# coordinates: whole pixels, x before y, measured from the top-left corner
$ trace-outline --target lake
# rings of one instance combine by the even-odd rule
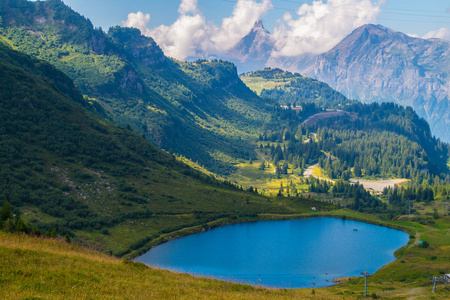
[[[230,225],[173,240],[155,247],[135,260],[151,266],[231,281],[268,287],[287,288],[306,288],[330,286],[335,278],[346,276],[359,276],[365,270],[372,273],[395,259],[394,251],[407,244],[410,236],[402,231],[356,221],[322,217],[306,219],[282,221],[263,221]]]

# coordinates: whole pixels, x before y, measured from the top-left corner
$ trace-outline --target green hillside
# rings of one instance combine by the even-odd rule
[[[40,1],[36,2],[8,0],[0,8],[0,15],[3,21],[0,27],[0,35],[4,41],[20,51],[48,61],[67,74],[91,101],[100,105],[99,113],[122,126],[129,125],[159,147],[187,157],[218,173],[226,174],[233,170],[232,163],[255,155],[247,142],[257,136],[262,123],[269,115],[260,108],[266,105],[239,80],[235,66],[222,61],[185,63],[166,58],[161,50],[152,39],[142,36],[137,29],[114,27],[106,34],[102,30],[94,29],[90,21],[76,13],[59,0]]]
[[[281,105],[271,112],[275,117],[260,139],[260,154],[262,149],[267,159],[276,164],[285,161],[297,168],[304,169],[307,165],[318,162],[329,178],[347,180],[351,177],[361,177],[402,178],[415,179],[419,182],[426,180],[430,183],[436,175],[441,179],[449,180],[447,162],[449,158],[449,149],[448,145],[433,137],[426,121],[418,116],[411,108],[406,108],[390,103],[366,105],[349,100],[323,83],[278,69],[266,69],[246,74],[240,77],[252,88],[250,81],[255,79],[269,86],[261,92],[261,96]],[[287,81],[287,84],[276,87],[270,87],[270,81]],[[332,160],[325,161],[325,153],[331,155]],[[311,142],[305,142],[311,135],[315,135]]]
[[[450,180],[447,162],[450,156],[449,145],[432,136],[429,125],[410,108],[404,108],[391,103],[365,105],[354,101],[350,101],[323,83],[278,69],[266,69],[245,74],[241,78],[249,87],[255,90],[262,87],[261,96],[274,103],[271,111],[273,119],[265,125],[263,133],[255,144],[256,159],[239,165],[239,170],[231,177],[236,181],[255,187],[267,194],[288,196],[308,192],[318,193],[335,199],[342,196],[350,198],[350,202],[340,201],[341,205],[363,212],[374,213],[383,218],[389,219],[408,212],[408,200],[438,209],[440,202],[447,199]],[[377,200],[368,195],[362,187],[356,187],[349,184],[349,180],[355,182],[364,180],[368,186],[378,186],[375,192],[372,187],[371,192],[381,193]],[[312,180],[303,178],[303,174],[310,174],[325,180]],[[388,188],[389,182],[403,182],[400,186]],[[415,213],[420,214],[419,209],[412,208]]]
[[[335,124],[336,133],[330,131],[321,136],[323,144],[318,151],[304,151],[311,145],[298,146],[304,155],[296,155],[292,150],[285,153],[289,163],[299,170],[319,160],[320,151],[339,151],[341,166],[336,166],[331,178],[351,178],[354,166],[363,169],[363,176],[416,178],[428,177],[427,173],[419,174],[422,170],[429,171],[429,178],[440,176],[445,179],[447,154],[446,146],[432,138],[427,124],[415,117],[405,118],[396,114],[410,115],[411,113],[388,108],[393,115],[375,113],[379,108],[368,106],[347,99],[324,83],[277,69],[266,69],[246,74],[241,78],[254,89],[262,84],[261,97],[252,92],[237,76],[235,67],[228,62],[199,60],[193,63],[184,63],[167,58],[151,38],[142,36],[137,29],[114,27],[106,33],[93,27],[90,21],[76,13],[59,0],[52,0],[36,2],[7,0],[0,9],[0,14],[3,20],[0,33],[4,42],[23,52],[47,60],[63,71],[72,79],[98,114],[121,126],[129,126],[163,149],[184,156],[214,172],[226,176],[237,182],[252,185],[252,177],[248,180],[235,175],[247,161],[260,162],[269,158],[268,149],[261,151],[261,141],[255,144],[259,136],[279,141],[283,147],[284,138],[278,138],[287,132],[298,140],[309,139],[303,133],[318,133],[318,127],[300,129],[298,125],[312,115],[327,110],[344,110],[360,116],[357,121],[345,125],[346,130],[355,131],[350,134],[343,132],[340,124]],[[379,147],[387,132],[391,132],[388,139],[395,142],[387,159],[383,158],[385,166],[381,166],[382,154],[376,153],[377,159],[369,164],[359,160],[370,151],[363,150],[349,158],[347,148],[362,144]],[[403,139],[408,156],[403,156],[403,161],[393,158],[399,151],[398,141]],[[339,147],[343,151],[336,150],[334,137],[346,138],[346,144]],[[355,130],[360,124],[364,122],[364,132],[369,133],[362,139]],[[416,155],[419,160],[413,164],[407,163]],[[367,116],[381,119],[376,122],[367,120]],[[270,160],[278,164],[271,149]],[[328,131],[335,127],[326,125]],[[420,136],[415,137],[415,128]],[[324,171],[330,173],[331,167]],[[419,143],[418,148],[412,143]]]
[[[0,150],[0,199],[8,201],[29,222],[42,230],[56,228],[59,234],[72,236],[77,240],[121,256],[159,241],[161,237],[169,238],[180,229],[188,228],[184,234],[216,225],[206,223],[218,220],[222,223],[256,218],[258,213],[272,213],[285,214],[305,210],[310,207],[311,201],[298,199],[285,206],[280,206],[255,193],[244,192],[227,182],[219,181],[192,169],[149,143],[144,138],[128,128],[121,128],[99,119],[89,112],[93,108],[83,98],[68,77],[45,62],[31,59],[27,56],[0,44],[0,126],[1,145]],[[317,203],[318,207],[332,207],[324,204]]]
[[[0,271],[2,275],[0,283],[0,298],[5,299],[173,299],[361,299],[364,294],[364,278],[343,278],[339,284],[328,288],[306,289],[268,289],[204,278],[157,269],[150,268],[142,264],[125,261],[58,240],[28,237],[24,235],[11,235],[0,231]],[[416,233],[416,237],[405,247],[396,252],[399,259],[381,269],[368,279],[369,299],[403,299],[412,297],[416,299],[449,299],[450,293],[445,285],[438,284],[436,292],[432,294],[432,283],[428,278],[432,276],[442,276],[449,268],[449,237],[446,233],[449,223],[449,216],[425,225],[405,218],[389,223],[393,226],[403,226],[409,230]],[[376,222],[376,218],[340,211],[351,216]],[[418,239],[429,241],[430,246],[426,248],[418,247]],[[420,222],[426,223],[427,219],[423,218]]]
[[[350,104],[356,104],[357,101],[348,100],[345,96],[329,87],[329,85],[311,78],[305,77],[297,73],[294,74],[290,72],[284,71],[278,68],[267,68],[265,69],[247,73],[240,76],[241,80],[251,89],[258,94],[261,98],[268,99],[279,104],[294,107],[301,107],[310,109],[314,108],[323,109],[343,109]]]
[[[325,289],[273,290],[228,283],[154,269],[85,249],[82,245],[121,257],[135,257],[152,246],[181,236],[236,222],[325,216],[354,219],[403,229],[410,234],[410,244],[396,252],[398,260],[383,268],[372,277],[368,288],[378,297],[400,299],[408,297],[431,298],[429,276],[446,274],[449,267],[449,217],[441,212],[450,194],[450,180],[447,164],[449,147],[432,136],[428,124],[411,109],[389,104],[364,105],[347,99],[323,83],[278,69],[264,69],[242,77],[247,84],[263,87],[260,98],[240,80],[233,65],[222,61],[179,62],[166,57],[152,39],[142,36],[138,30],[116,27],[105,33],[58,0],[38,1],[4,0],[0,5],[0,204],[11,204],[13,214],[0,212],[0,298],[92,299],[115,298],[198,298],[249,299],[304,298],[337,299],[362,297],[363,279],[346,279],[339,285]],[[361,185],[347,182],[351,179],[407,178],[409,182],[374,195]],[[13,221],[21,219],[51,236],[55,233],[73,243],[6,233]],[[196,171],[170,153],[181,154],[218,173],[229,175],[226,180],[217,180],[214,173]],[[334,182],[303,177],[305,169],[317,163],[321,175]],[[442,287],[434,297],[446,299],[450,293]],[[413,200],[412,216],[407,215],[408,200]],[[428,247],[419,246],[419,240],[427,241]],[[277,197],[262,196],[260,191]]]

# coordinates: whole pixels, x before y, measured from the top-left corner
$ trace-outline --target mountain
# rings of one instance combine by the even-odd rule
[[[261,20],[259,20],[254,25],[250,32],[237,43],[228,53],[229,57],[236,65],[240,73],[252,71],[264,68],[274,46],[274,41],[272,40],[270,32],[265,29]]]
[[[350,100],[324,83],[300,75],[276,69],[267,68],[241,75],[242,80],[262,97],[281,104],[273,113],[275,121],[265,125],[266,130],[260,140],[265,147],[260,153],[265,155],[264,159],[281,165],[292,164],[294,169],[301,169],[297,174],[302,174],[306,166],[314,164],[318,161],[328,178],[348,180],[352,177],[381,178],[407,178],[419,183],[446,180],[450,180],[448,169],[449,146],[433,136],[426,121],[418,116],[410,107],[405,108],[393,103],[381,103],[363,104],[358,101]],[[283,143],[283,147],[275,146],[270,147],[269,142]],[[316,141],[311,143],[311,133]],[[332,157],[331,161],[326,157]]]
[[[383,102],[392,101],[404,106],[411,106],[418,114],[429,122],[433,133],[445,141],[450,141],[450,134],[447,129],[450,123],[450,42],[437,39],[426,39],[415,38],[379,25],[365,25],[357,29],[331,50],[317,57],[312,64],[300,66],[304,73],[328,84],[350,98],[358,99],[364,102]]]
[[[326,83],[349,98],[359,100],[363,102],[388,102],[392,101],[403,106],[412,106],[418,114],[429,122],[433,133],[444,141],[450,142],[450,134],[447,129],[450,122],[450,42],[444,40],[415,38],[379,25],[368,25],[360,26],[331,50],[321,55],[303,54],[297,57],[269,57],[273,49],[273,42],[260,42],[271,40],[268,32],[261,34],[264,38],[256,39],[255,32],[261,32],[254,29],[232,50],[236,57],[241,57],[242,62],[235,62],[243,71],[254,71],[260,66],[266,65],[300,73]],[[246,53],[251,53],[249,49],[258,49],[257,54],[259,65],[245,65]]]
[[[228,182],[220,181],[192,169],[169,154],[154,146],[137,133],[128,128],[121,128],[97,117],[95,107],[83,98],[71,79],[45,61],[31,58],[0,43],[0,201],[7,201],[29,222],[44,231],[55,228],[59,234],[71,236],[80,242],[120,256],[142,247],[152,241],[187,227],[197,232],[209,222],[220,219],[220,223],[243,218],[250,218],[261,212],[292,213],[288,207],[282,207],[257,194],[245,192]]]
[[[6,0],[0,7],[1,24],[0,29],[1,39],[16,49],[35,57],[47,60],[69,76],[87,99],[94,105],[102,116],[122,126],[128,125],[159,147],[184,156],[218,173],[227,174],[234,170],[233,165],[242,159],[246,160],[255,155],[249,141],[258,137],[255,128],[260,128],[267,115],[261,108],[267,105],[245,86],[238,77],[236,67],[230,63],[216,60],[212,61],[199,60],[193,63],[186,63],[167,58],[152,39],[141,35],[138,29],[113,27],[107,33],[93,27],[91,22],[72,10],[60,0],[33,1]]]

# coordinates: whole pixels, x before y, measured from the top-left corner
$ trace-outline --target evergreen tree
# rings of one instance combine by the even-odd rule
[[[261,161],[260,165],[259,166],[259,170],[265,170],[266,166],[264,161]]]
[[[3,204],[3,206],[0,215],[0,219],[3,221],[5,221],[12,217],[12,213],[10,204],[5,200]]]

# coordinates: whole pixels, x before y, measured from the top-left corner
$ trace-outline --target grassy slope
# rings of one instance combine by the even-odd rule
[[[21,210],[25,219],[44,228],[56,227],[60,233],[74,234],[77,240],[96,246],[105,251],[109,250],[120,256],[141,248],[181,234],[198,231],[211,221],[232,222],[256,218],[258,213],[288,214],[307,209],[311,204],[306,200],[291,207],[278,205],[259,195],[244,192],[212,180],[178,161],[172,156],[154,147],[135,132],[112,125],[93,116],[86,110],[89,106],[66,76],[45,62],[31,59],[27,56],[0,45],[0,85],[3,91],[0,97],[0,113],[2,120],[0,128],[1,143],[0,197]],[[183,233],[177,231],[183,228],[189,228]]]
[[[347,105],[355,102],[347,99],[340,93],[332,89],[326,84],[308,77],[304,77],[297,73],[294,74],[277,68],[273,69],[267,68],[265,69],[247,73],[240,76],[241,80],[253,91],[263,98],[270,99],[284,105],[294,105],[301,106],[306,103],[313,103],[318,107],[325,109],[341,109]]]
[[[122,181],[107,171],[111,164],[89,167],[79,164],[78,158],[74,161],[61,154],[57,155],[48,149],[40,147],[31,148],[43,158],[42,168],[49,175],[56,164],[61,172],[57,171],[59,183],[66,182],[66,174],[75,185],[73,189],[61,186],[61,198],[66,191],[73,197],[87,205],[92,210],[107,218],[119,212],[127,212],[142,211],[147,208],[162,214],[154,214],[150,217],[138,219],[129,218],[109,228],[106,234],[95,228],[76,233],[81,239],[92,241],[96,244],[107,245],[107,249],[122,250],[146,234],[163,235],[168,228],[185,227],[192,226],[188,231],[194,232],[200,229],[199,222],[204,224],[208,219],[195,212],[197,207],[206,207],[208,213],[215,217],[224,212],[234,214],[240,211],[244,213],[265,212],[279,212],[281,218],[302,209],[302,205],[292,200],[287,200],[286,208],[268,204],[266,198],[251,196],[250,205],[246,205],[242,193],[205,185],[200,181],[168,168],[164,164],[170,161],[170,157],[158,152],[161,157],[160,163],[150,165],[149,169],[138,175],[131,173],[123,177]],[[444,271],[448,268],[448,259],[447,220],[441,218],[434,227],[426,226],[420,229],[421,236],[430,240],[433,248],[426,250],[412,247],[403,252],[405,263],[397,262],[385,269],[380,275],[383,281],[389,281],[389,274],[395,275],[399,282],[395,281],[394,288],[420,287],[422,282],[426,282],[427,275],[423,277],[424,273]],[[119,140],[129,135],[142,143],[135,134],[123,130],[86,117],[81,109],[77,108],[77,114],[72,118],[85,120],[89,130],[96,131],[89,125],[95,124]],[[52,222],[61,218],[44,213],[32,205],[25,206],[27,215],[31,220],[35,218]],[[120,203],[127,197],[133,197],[134,192],[119,189],[124,180],[126,186],[137,189],[139,195],[148,195],[149,203],[136,204],[131,201]],[[113,193],[105,203],[105,199],[95,198],[95,190],[106,184],[113,187]],[[349,284],[340,289],[329,289],[334,293],[342,293],[346,295],[361,289],[361,280],[357,280],[354,286]],[[17,265],[11,268],[17,272],[7,277],[17,279],[31,277],[34,281],[32,273],[23,274],[18,272]],[[71,173],[65,174],[65,170],[78,170],[82,172],[81,177]],[[371,288],[381,292],[386,286],[372,284]],[[51,277],[59,271],[54,269],[46,275]],[[99,172],[98,178],[107,177],[108,181],[94,180]],[[46,82],[39,79],[38,82],[50,90]],[[50,292],[57,293],[58,289],[54,284]],[[13,287],[20,281],[12,279]],[[175,236],[187,232],[174,232]],[[401,224],[413,226],[401,220]],[[36,78],[28,77],[32,83]],[[431,259],[435,253],[439,258]],[[234,290],[233,285],[224,284]],[[36,273],[47,271],[39,269]],[[305,292],[299,291],[297,296]],[[47,270],[52,270],[47,264]],[[175,185],[179,189],[172,189]],[[24,266],[30,261],[26,260]],[[52,256],[46,256],[49,260]],[[32,252],[37,250],[26,250]]]
[[[234,284],[209,279],[195,278],[189,275],[179,274],[148,268],[141,264],[126,262],[78,247],[74,247],[61,242],[51,240],[35,239],[23,236],[13,236],[0,233],[0,268],[2,276],[0,294],[3,299],[16,299],[36,297],[49,299],[190,299],[283,299],[303,295],[310,295],[310,291],[276,290],[269,290]]]
[[[273,89],[278,87],[282,87],[290,83],[291,82],[285,79],[273,79],[271,80],[265,79],[261,77],[257,77],[242,75],[241,79],[248,87],[259,95],[260,95],[263,89]],[[303,77],[295,77],[299,79]]]
[[[315,289],[315,296],[310,289],[285,290],[266,289],[224,282],[149,268],[141,264],[128,262],[59,241],[0,233],[0,296],[4,299],[40,298],[49,299],[114,299],[118,298],[141,299],[285,299],[356,299],[363,295],[364,279],[343,280],[341,284],[329,288]],[[413,243],[397,252],[400,259],[386,266],[369,278],[369,295],[375,294],[385,299],[401,299],[413,297],[417,299],[448,299],[450,292],[442,285],[438,285],[437,293],[431,294],[431,282],[427,280],[428,276],[439,275],[439,271],[446,271],[450,267],[449,258],[449,243],[448,228],[450,218],[439,218],[435,226],[418,226],[414,223],[402,221],[390,223],[393,225],[402,225],[412,230],[416,228],[421,235],[431,242],[431,249],[420,249]],[[379,222],[375,217],[339,210],[338,215],[344,214],[351,218],[366,219],[370,222]]]

